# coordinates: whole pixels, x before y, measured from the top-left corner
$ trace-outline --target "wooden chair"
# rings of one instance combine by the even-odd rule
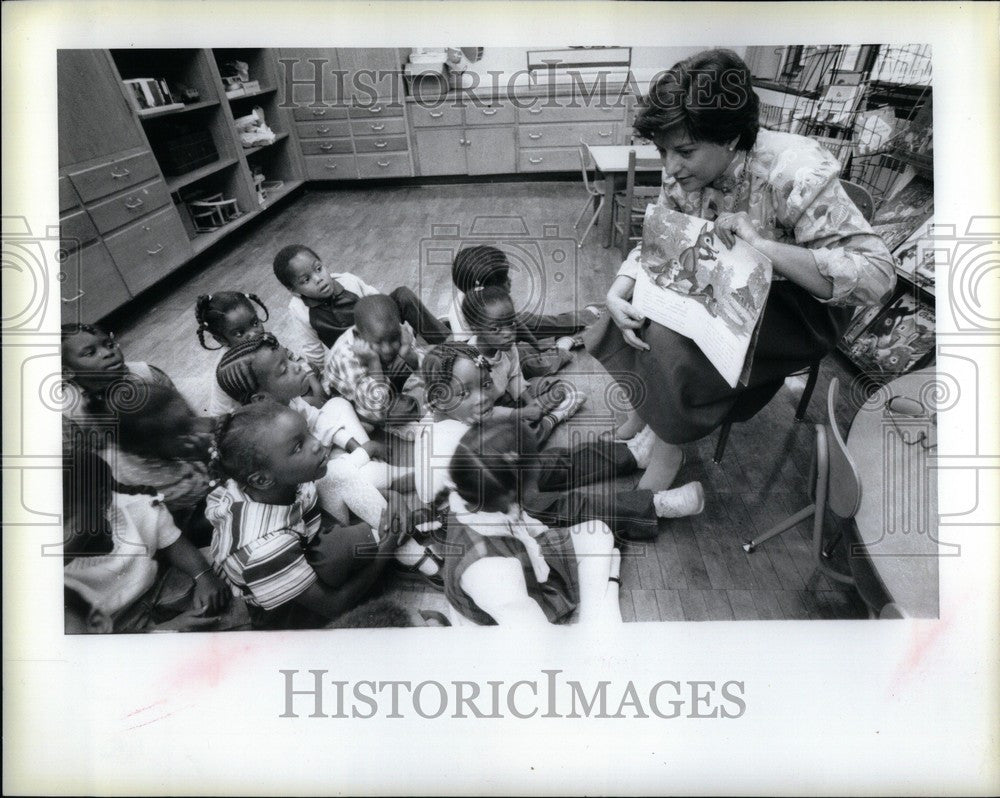
[[[828,508],[833,514],[846,521],[852,519],[860,507],[862,488],[856,467],[838,428],[835,415],[835,403],[839,393],[839,379],[833,378],[828,393],[828,423],[816,425],[816,448],[811,473],[810,481],[814,499],[812,503],[761,535],[742,544],[745,552],[751,553],[764,542],[791,529],[809,517],[813,518],[812,552],[815,566],[822,573],[834,580],[851,585],[855,583],[854,577],[835,570],[825,562],[821,552],[825,512]]]
[[[723,458],[732,423],[748,421],[763,407],[757,395],[741,397],[730,411],[720,429],[713,461],[718,464]],[[818,376],[821,360],[815,361],[805,369],[788,376],[807,376],[807,381],[795,412],[795,420],[800,422],[804,419]],[[866,221],[871,221],[874,211],[874,201],[871,195],[864,187],[846,180],[841,180],[841,184],[848,196],[860,210]],[[781,387],[778,382],[764,387],[759,390],[772,396]]]
[[[642,225],[647,204],[655,202],[660,192],[659,186],[645,186],[636,184],[636,171],[655,171],[658,177],[662,166],[660,158],[637,158],[635,151],[630,149],[626,179],[625,191],[615,193],[613,211],[613,235],[619,242],[623,258],[627,256],[633,245],[642,239]]]
[[[605,190],[604,181],[591,180],[590,174],[592,170],[596,173],[596,167],[589,146],[581,139],[579,147],[583,183],[588,196],[586,202],[580,212],[574,225],[574,229],[578,228],[588,208],[592,207],[597,199],[596,207],[588,224],[577,243],[578,248],[582,248],[588,235],[598,219],[605,202]]]

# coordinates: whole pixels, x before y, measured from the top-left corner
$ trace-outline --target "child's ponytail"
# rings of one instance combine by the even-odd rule
[[[195,314],[198,327],[196,332],[200,345],[205,349],[211,351],[223,348],[221,345],[213,347],[206,344],[204,336],[204,331],[209,330],[209,314],[213,311],[212,304],[213,294],[199,295],[196,301]]]

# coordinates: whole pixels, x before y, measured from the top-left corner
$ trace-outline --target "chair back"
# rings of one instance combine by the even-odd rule
[[[586,191],[592,195],[596,195],[600,193],[597,189],[594,183],[591,182],[590,175],[591,170],[596,170],[596,164],[594,160],[588,144],[581,139],[579,146],[581,165],[582,178]]]
[[[874,214],[874,199],[867,189],[856,183],[842,179],[841,184],[845,192],[852,201],[858,208],[867,222],[871,222]]]
[[[829,434],[825,436],[828,450],[829,470],[827,496],[827,507],[838,516],[845,519],[853,518],[860,505],[862,489],[857,469],[838,427],[835,414],[835,404],[839,394],[839,380],[835,377],[831,382],[828,394],[828,422]]]

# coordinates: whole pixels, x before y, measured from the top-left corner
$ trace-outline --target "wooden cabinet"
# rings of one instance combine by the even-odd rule
[[[500,126],[498,127],[475,127],[465,129],[468,173],[474,175],[500,173],[514,173],[516,166],[514,126]]]
[[[403,98],[400,55],[395,48],[339,48],[337,54],[340,68],[345,74],[347,98],[357,104],[364,105],[383,99],[401,102]]]
[[[97,241],[80,249],[64,254],[61,265],[61,294],[64,323],[80,322],[93,323],[127,302],[132,297],[103,242]]]
[[[61,49],[57,51],[58,145],[60,167],[147,145],[142,131],[127,100],[105,50],[73,50]]]
[[[278,55],[278,79],[283,105],[287,107],[299,107],[316,103],[335,103],[344,101],[346,87],[340,76],[340,63],[337,50],[333,48],[280,48]]]
[[[419,174],[429,176],[466,174],[466,161],[464,128],[450,128],[448,129],[417,129],[414,135],[419,163]]]
[[[261,48],[215,49],[129,49],[113,50],[60,50],[57,56],[60,172],[59,192],[63,306],[67,320],[93,322],[110,313],[272,205],[301,184],[305,168],[294,131],[293,112],[277,105],[280,79],[277,52]],[[183,105],[137,111],[123,90],[123,81],[140,77],[162,79],[172,87],[184,86],[196,93]],[[212,193],[236,200],[240,214],[212,229],[195,230],[185,203]],[[264,108],[266,121],[278,135],[271,146],[243,149],[234,120],[258,107]],[[227,98],[221,75],[224,64],[234,60],[246,62],[260,89],[237,98]],[[273,182],[261,201],[254,184],[254,172]],[[346,110],[342,113],[347,141],[351,142]]]

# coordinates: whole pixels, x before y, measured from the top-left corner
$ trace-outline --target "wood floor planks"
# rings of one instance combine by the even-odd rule
[[[291,242],[310,245],[332,271],[350,271],[387,292],[398,285],[410,286],[437,315],[445,316],[452,298],[449,266],[428,263],[428,247],[440,245],[455,247],[465,238],[494,241],[498,236],[476,231],[504,216],[523,221],[532,240],[542,240],[544,225],[557,225],[564,278],[556,287],[551,259],[533,272],[534,284],[545,289],[544,312],[562,312],[602,299],[621,261],[617,248],[603,249],[593,233],[584,248],[574,246],[572,225],[584,195],[578,182],[527,182],[307,191],[279,211],[245,227],[217,247],[201,271],[188,270],[167,289],[153,289],[147,300],[116,320],[115,328],[128,360],[146,360],[164,369],[197,409],[206,408],[217,354],[201,349],[195,337],[194,306],[197,295],[231,289],[257,293],[272,312],[265,327],[293,349],[296,342],[287,308],[289,296],[273,277],[271,263],[276,250]],[[866,610],[854,591],[814,574],[808,522],[766,543],[749,555],[739,545],[809,502],[807,480],[816,423],[826,419],[826,389],[835,375],[845,387],[853,378],[835,356],[824,360],[805,424],[793,421],[801,381],[783,389],[753,420],[733,427],[722,464],[712,462],[718,434],[684,446],[686,459],[677,484],[700,479],[708,494],[705,513],[693,518],[661,521],[658,539],[624,547],[620,604],[625,621],[734,620],[803,618],[822,619],[865,618]],[[580,351],[567,371],[589,398],[578,419],[606,426],[624,415],[607,406],[607,373]],[[404,603],[429,609],[444,607],[444,598],[417,583],[392,584],[389,595]],[[532,301],[528,269],[514,267],[514,298],[524,306]],[[844,387],[835,408],[842,431],[855,409]],[[618,490],[635,488],[636,474],[617,481]],[[457,238],[439,235],[434,226],[457,228]],[[553,435],[553,446],[566,442],[565,428]]]

